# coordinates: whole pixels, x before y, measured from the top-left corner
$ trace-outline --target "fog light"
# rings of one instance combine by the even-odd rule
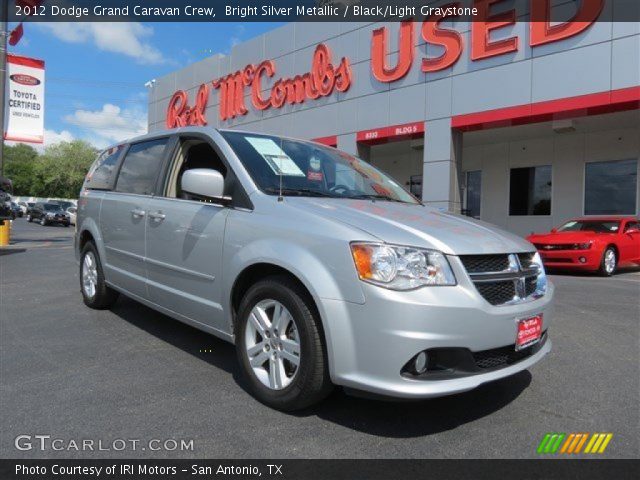
[[[415,371],[417,374],[421,374],[425,372],[427,367],[427,354],[424,352],[422,352],[417,355],[414,363],[414,367]]]
[[[582,263],[586,263],[586,261],[587,261],[585,257],[579,257],[579,261]]]

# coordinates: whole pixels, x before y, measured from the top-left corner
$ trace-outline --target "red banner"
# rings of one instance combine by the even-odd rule
[[[358,132],[356,137],[358,143],[371,144],[383,143],[390,141],[396,141],[404,139],[418,138],[422,136],[425,130],[424,122],[416,122],[391,126],[368,130]]]

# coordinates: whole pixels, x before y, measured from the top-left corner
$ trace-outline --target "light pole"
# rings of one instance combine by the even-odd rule
[[[4,172],[4,151],[5,113],[6,78],[7,68],[7,42],[9,33],[8,30],[8,0],[0,0],[0,87],[0,133],[2,136],[2,140],[0,143],[0,177],[2,177]]]

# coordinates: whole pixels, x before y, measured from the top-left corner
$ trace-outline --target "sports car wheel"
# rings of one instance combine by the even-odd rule
[[[617,268],[617,257],[616,250],[611,246],[606,248],[603,254],[601,262],[600,267],[599,273],[604,276],[612,276],[616,272]]]

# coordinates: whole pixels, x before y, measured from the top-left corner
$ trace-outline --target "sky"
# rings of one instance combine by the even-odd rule
[[[83,139],[100,148],[133,136],[145,133],[147,128],[147,90],[144,83],[216,53],[228,54],[233,46],[281,25],[273,23],[29,23],[24,25],[24,35],[17,46],[8,48],[11,53],[45,60],[45,142],[39,149],[58,142]]]

